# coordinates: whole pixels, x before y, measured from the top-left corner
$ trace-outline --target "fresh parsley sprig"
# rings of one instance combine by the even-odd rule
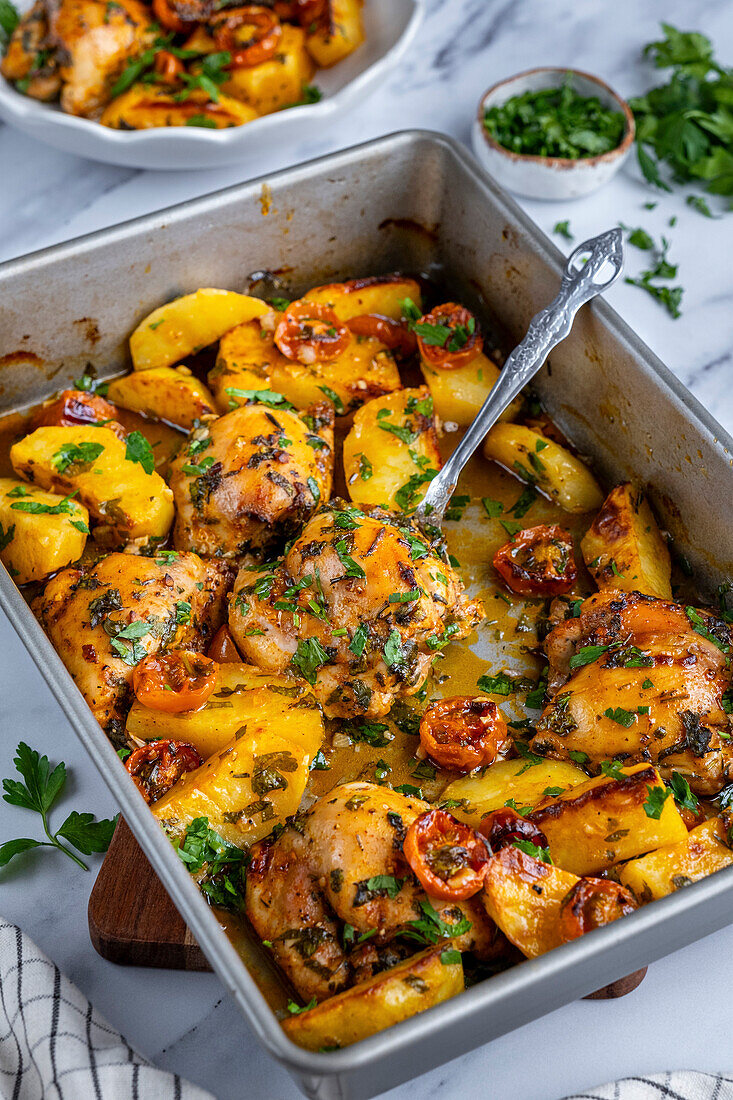
[[[0,845],[0,867],[7,865],[17,854],[38,847],[52,847],[58,849],[84,870],[90,869],[71,849],[61,842],[60,837],[83,854],[107,851],[119,817],[95,821],[92,814],[72,811],[58,829],[52,833],[48,818],[49,812],[63,789],[67,777],[66,765],[61,761],[52,771],[48,759],[22,742],[18,746],[14,764],[23,781],[7,778],[3,780],[3,798],[8,804],[38,812],[41,817],[46,840],[30,838],[17,838]]]

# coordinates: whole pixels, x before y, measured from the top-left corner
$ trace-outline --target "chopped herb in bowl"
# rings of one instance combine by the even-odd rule
[[[605,106],[598,96],[581,94],[573,88],[573,73],[567,73],[560,86],[529,90],[511,97],[503,103],[486,108],[483,121],[486,132],[497,143],[511,152],[522,155],[575,160],[597,156],[614,150],[622,143],[626,126],[626,118],[622,112]]]

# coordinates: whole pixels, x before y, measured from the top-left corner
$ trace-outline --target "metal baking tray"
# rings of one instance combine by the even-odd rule
[[[509,341],[520,338],[532,314],[555,295],[563,263],[559,251],[455,141],[427,132],[399,133],[0,265],[0,412],[37,402],[78,376],[89,362],[105,377],[127,367],[127,337],[143,314],[177,294],[210,285],[242,290],[253,270],[275,269],[295,292],[320,281],[395,270],[433,272],[487,320],[487,308]],[[132,784],[62,663],[6,572],[1,570],[0,603],[103,776],[148,858],[215,969],[265,1048],[294,1076],[307,1096],[325,1100],[365,1100],[616,979],[729,923],[733,900],[733,867],[722,871],[599,931],[484,981],[454,999],[340,1052],[313,1054],[291,1045],[255,982]],[[551,415],[595,464],[607,484],[631,476],[646,485],[676,547],[693,565],[703,593],[710,595],[733,563],[733,525],[724,503],[733,491],[733,441],[604,301],[597,301],[582,309],[573,330],[538,378],[537,387]]]

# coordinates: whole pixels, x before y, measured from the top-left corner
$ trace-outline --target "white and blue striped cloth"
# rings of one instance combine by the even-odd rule
[[[18,927],[0,919],[0,1096],[5,1100],[215,1100],[209,1093],[168,1072],[155,1068],[100,1016],[86,998]]]

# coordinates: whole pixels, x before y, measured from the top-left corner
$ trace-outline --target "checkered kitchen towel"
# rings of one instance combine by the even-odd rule
[[[627,1078],[567,1097],[564,1100],[733,1100],[733,1077],[720,1075],[686,1071],[680,1071],[655,1075]]]
[[[215,1100],[209,1093],[151,1065],[95,1011],[92,1005],[18,927],[0,919],[0,1096],[5,1100],[140,1100]]]

